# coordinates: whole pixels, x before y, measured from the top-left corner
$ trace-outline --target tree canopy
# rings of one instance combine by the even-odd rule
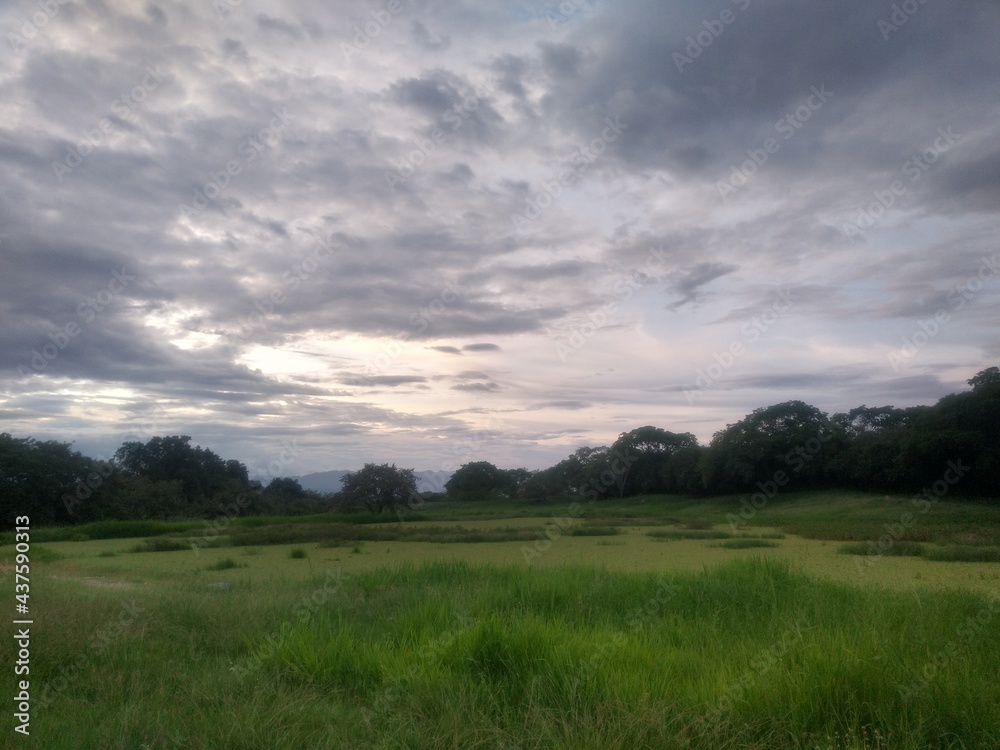
[[[486,461],[479,461],[463,464],[444,485],[449,498],[459,500],[490,500],[511,498],[515,496],[518,485],[518,478]]]
[[[375,513],[405,508],[412,498],[418,497],[414,469],[399,469],[395,465],[366,463],[361,470],[347,473],[342,479],[341,502],[344,508],[364,508]]]
[[[608,497],[669,493],[696,495],[748,492],[768,482],[802,489],[821,487],[898,492],[918,491],[938,480],[954,461],[969,468],[948,492],[1000,499],[1000,367],[988,367],[967,380],[971,390],[946,396],[934,405],[904,408],[863,405],[829,417],[817,407],[795,400],[760,408],[716,433],[708,446],[700,446],[695,436],[646,425],[620,434],[611,446],[580,447],[564,459],[543,470],[502,469],[487,461],[470,462],[460,467],[446,484],[447,496],[463,500],[527,498],[535,501],[569,496],[593,502]],[[422,504],[413,470],[369,463],[345,476],[337,501],[303,489],[295,478],[273,477],[265,488],[249,478],[246,466],[236,459],[224,459],[207,448],[191,445],[191,436],[173,435],[123,443],[109,462],[83,456],[68,443],[14,437],[0,433],[0,523],[10,526],[13,515],[29,515],[35,525],[64,524],[106,519],[213,518],[221,507],[237,506],[245,513],[315,513],[323,510],[361,508],[377,512]]]

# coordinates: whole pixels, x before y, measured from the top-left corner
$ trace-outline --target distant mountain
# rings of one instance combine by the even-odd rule
[[[346,470],[330,470],[332,471],[318,472],[309,474],[295,478],[304,489],[324,493],[341,491],[342,487],[341,479],[350,472]],[[452,472],[440,471],[416,471],[415,475],[417,482],[417,489],[421,492],[443,492],[445,484],[451,476]]]

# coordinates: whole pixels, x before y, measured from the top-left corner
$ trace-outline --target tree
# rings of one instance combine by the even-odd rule
[[[31,438],[18,439],[5,432],[0,438],[0,524],[12,527],[15,514],[30,516],[33,525],[79,522],[82,518],[79,511],[87,504],[89,511],[106,491],[106,480],[111,467],[86,457],[71,449],[70,444],[56,441],[38,441]]]
[[[776,474],[782,471],[790,480],[793,476],[799,488],[817,484],[826,474],[825,469],[842,443],[843,433],[817,408],[800,401],[790,401],[755,410],[740,421],[715,434],[704,464],[706,485],[713,491],[741,491],[751,488],[758,482],[773,481]]]
[[[245,466],[236,460],[225,461],[211,450],[190,445],[191,437],[186,435],[176,436],[154,437],[145,443],[130,441],[123,444],[115,454],[114,462],[127,477],[145,477],[152,481],[180,481],[186,502],[191,505],[204,504],[212,497],[234,482],[247,487],[247,471]]]
[[[306,493],[299,482],[295,479],[288,477],[275,477],[270,482],[265,489],[266,493],[285,498],[291,498],[296,499],[305,497]]]
[[[951,462],[959,462],[972,467],[949,492],[990,497],[1000,497],[1000,370],[992,367],[982,371],[968,381],[974,390],[942,397],[935,406],[925,409],[910,425],[902,438],[898,459],[899,472],[907,479],[908,489],[919,489],[939,481]]]
[[[688,468],[692,455],[697,458],[698,441],[692,433],[677,434],[652,426],[644,426],[620,435],[611,448],[612,455],[619,458],[618,468],[612,466],[620,496],[675,491],[680,481],[676,475],[680,475],[681,463]],[[687,459],[682,462],[673,461],[680,453]],[[677,471],[672,471],[672,462]],[[685,475],[684,484],[689,481]]]
[[[535,473],[523,467],[507,470],[508,478],[515,496],[519,497],[523,496],[525,487],[527,483]]]
[[[869,407],[863,405],[844,413],[836,413],[831,420],[843,433],[845,440],[844,448],[831,461],[827,466],[830,477],[838,485],[886,492],[904,489],[898,463],[903,436],[915,418],[929,407],[915,407],[900,409],[891,406]]]
[[[517,479],[509,473],[486,461],[466,463],[456,471],[445,485],[446,492],[450,498],[458,500],[487,500],[512,498],[517,492]]]
[[[966,382],[973,387],[974,392],[984,389],[1000,386],[1000,368],[994,366],[985,369],[981,371]]]
[[[416,479],[413,469],[398,469],[395,465],[366,463],[361,470],[347,473],[342,479],[341,502],[347,507],[363,507],[373,512],[399,509],[407,506],[408,501],[414,498],[420,498],[416,488]]]
[[[563,469],[564,460],[555,466],[535,472],[525,483],[523,488],[524,496],[529,499],[542,501],[565,495],[570,494],[569,485]]]

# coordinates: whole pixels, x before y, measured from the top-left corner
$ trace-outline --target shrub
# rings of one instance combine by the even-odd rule
[[[176,538],[157,537],[147,539],[131,548],[130,552],[161,552],[187,550],[192,546],[189,542]]]
[[[732,539],[715,544],[708,545],[713,548],[736,549],[765,548],[776,548],[780,546],[777,542],[762,539],[742,538]]]
[[[610,526],[585,526],[571,529],[568,535],[575,536],[611,536],[619,534],[619,528]]]
[[[205,568],[205,570],[212,571],[220,571],[234,568],[243,567],[231,558],[223,558]]]
[[[934,561],[957,562],[1000,562],[1000,548],[994,547],[963,545],[951,545],[946,547],[928,548],[924,555],[926,559]]]
[[[883,548],[870,542],[852,542],[841,545],[838,549],[838,553],[863,556],[872,555],[899,556],[925,556],[925,549],[923,545],[917,542],[900,540],[889,546]]]
[[[727,539],[733,537],[730,532],[715,530],[656,530],[647,532],[647,535],[657,540],[664,541],[672,541],[688,539],[702,540],[711,539]]]

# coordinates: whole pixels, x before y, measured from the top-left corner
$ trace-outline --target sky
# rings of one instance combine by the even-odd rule
[[[86,456],[107,457],[124,441],[179,433],[266,478],[381,463],[441,472],[481,459],[505,468],[550,466],[583,445],[609,445],[622,433],[646,424],[696,435],[702,442],[755,409],[797,398],[832,414],[859,406],[931,404],[1000,359],[1000,3],[993,1],[786,0],[486,2],[467,0],[206,0],[164,3],[118,0],[16,0],[0,7],[0,432],[69,442]]]

